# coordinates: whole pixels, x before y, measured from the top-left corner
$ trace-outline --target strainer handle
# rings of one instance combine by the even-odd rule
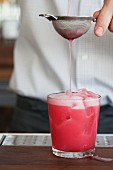
[[[56,20],[59,18],[55,16],[50,14],[40,14],[38,15],[46,18],[50,21],[55,20]]]
[[[93,22],[97,22],[95,21],[98,19],[94,18],[92,20]]]

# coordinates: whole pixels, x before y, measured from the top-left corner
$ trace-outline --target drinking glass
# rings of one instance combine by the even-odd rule
[[[50,125],[52,144],[52,150],[53,154],[60,157],[71,158],[82,158],[86,157],[93,156],[95,151],[95,143],[97,131],[99,114],[100,106],[100,97],[101,96],[97,95],[97,98],[88,98],[85,100],[78,98],[80,97],[72,98],[70,97],[66,98],[62,98],[62,96],[66,93],[56,93],[48,95],[48,106]]]

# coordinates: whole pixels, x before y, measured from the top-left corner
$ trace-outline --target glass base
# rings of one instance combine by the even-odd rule
[[[80,158],[93,157],[94,156],[95,148],[93,149],[87,150],[89,151],[79,152],[67,152],[59,150],[56,149],[52,147],[53,154],[60,157],[67,158]]]

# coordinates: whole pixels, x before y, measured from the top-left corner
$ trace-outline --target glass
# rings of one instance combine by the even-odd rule
[[[95,151],[95,143],[97,131],[99,114],[100,106],[100,97],[101,96],[97,95],[97,98],[90,98],[86,100],[80,99],[62,99],[61,97],[63,93],[59,93],[55,94],[56,93],[48,95],[48,107],[50,124],[52,143],[52,151],[54,155],[67,158],[82,158],[86,157],[93,156]]]

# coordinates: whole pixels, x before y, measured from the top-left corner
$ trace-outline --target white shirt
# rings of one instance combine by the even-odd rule
[[[21,25],[20,30],[20,34],[17,40],[14,53],[14,63],[15,67],[10,83],[11,88],[18,93],[25,96],[33,97],[45,100],[47,99],[47,95],[51,93],[65,91],[69,88],[69,45],[68,41],[60,36],[54,29],[51,22],[46,19],[38,16],[41,13],[47,13],[57,15],[67,15],[68,5],[68,0],[25,0],[20,0],[21,14],[20,23]],[[99,38],[94,35],[94,24],[93,21],[90,30],[84,35],[78,39],[73,40],[72,59],[72,91],[77,91],[77,89],[85,88],[96,93],[101,95],[101,105],[109,103],[109,104],[113,105],[113,34],[108,31],[103,37]],[[102,7],[103,0],[70,0],[71,4],[70,15],[77,16],[92,16],[94,12]]]

